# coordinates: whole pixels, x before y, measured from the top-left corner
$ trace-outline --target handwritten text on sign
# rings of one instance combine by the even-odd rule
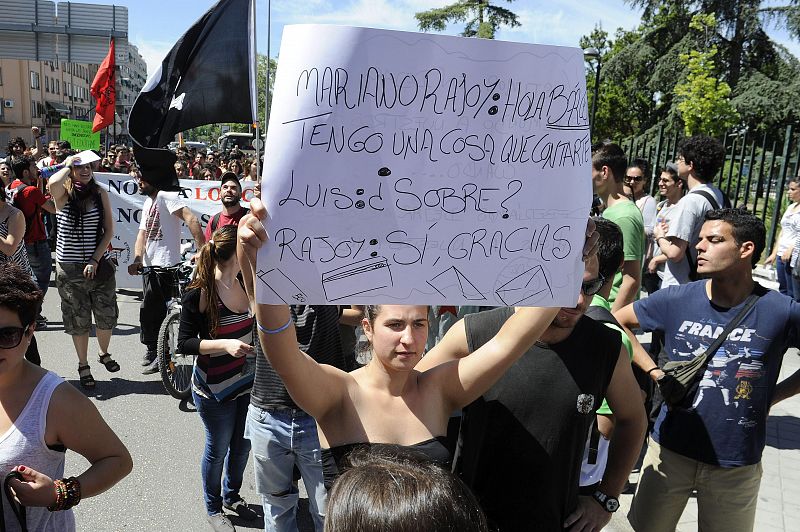
[[[591,155],[582,51],[576,49],[337,26],[302,25],[285,27],[267,141],[262,193],[270,215],[268,230],[271,240],[259,257],[258,301],[269,303],[388,303],[574,306],[583,269],[580,258],[591,191],[590,173]]]

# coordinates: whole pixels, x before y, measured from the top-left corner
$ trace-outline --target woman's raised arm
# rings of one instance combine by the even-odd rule
[[[305,411],[315,418],[322,417],[339,404],[347,390],[348,374],[334,367],[320,364],[299,349],[293,322],[287,305],[256,304],[255,274],[258,250],[269,240],[263,222],[267,215],[266,209],[258,198],[252,198],[250,205],[251,213],[241,219],[239,226],[237,253],[243,276],[245,287],[255,312],[261,345],[270,363],[281,378],[294,401]]]
[[[527,307],[519,307],[492,339],[467,356],[438,365],[425,372],[423,379],[428,380],[440,389],[446,401],[454,408],[460,408],[472,402],[488,390],[533,345],[552,322],[561,308]],[[463,324],[454,333],[464,335],[463,343],[467,344]],[[451,337],[449,342],[436,347],[447,349],[447,344],[456,341]]]

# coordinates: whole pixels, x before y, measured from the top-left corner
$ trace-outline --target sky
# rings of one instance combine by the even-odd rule
[[[640,10],[632,8],[622,0],[517,0],[510,4],[500,3],[518,14],[521,26],[513,29],[503,28],[496,34],[497,39],[520,42],[569,46],[577,46],[580,37],[591,32],[596,25],[600,25],[612,35],[618,27],[634,29],[640,21]],[[269,51],[271,57],[278,57],[283,25],[303,23],[320,23],[350,25],[410,31],[418,31],[413,13],[452,3],[453,0],[271,0],[271,25]],[[129,15],[129,40],[138,47],[148,66],[148,75],[153,72],[176,41],[216,0],[117,0],[112,2],[127,7]],[[267,0],[256,0],[258,53],[267,53]],[[790,39],[784,30],[768,27],[768,32],[774,40],[788,47],[796,56],[800,57],[800,42]],[[455,35],[463,29],[463,24],[455,24],[448,27],[445,33]],[[82,0],[89,3],[112,3],[108,1]]]

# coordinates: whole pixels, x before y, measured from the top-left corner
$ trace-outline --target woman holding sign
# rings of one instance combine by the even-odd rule
[[[298,349],[293,323],[287,306],[258,304],[254,306],[262,347],[296,403],[317,420],[323,453],[326,487],[330,487],[350,451],[359,447],[390,444],[409,448],[446,467],[452,459],[443,443],[450,414],[476,399],[489,389],[522,354],[529,349],[550,324],[558,312],[559,308],[522,308],[509,319],[495,337],[472,355],[421,372],[414,369],[423,354],[428,332],[428,307],[421,305],[368,305],[362,324],[372,350],[372,358],[366,366],[349,373],[318,363]],[[266,209],[258,199],[251,200],[252,214],[242,219],[239,231],[239,259],[250,298],[254,300],[254,275],[257,251],[269,241],[263,222],[266,218]],[[596,235],[586,241],[589,248],[596,246]],[[449,348],[445,342],[434,347],[431,352]]]
[[[56,206],[58,226],[56,253],[56,283],[60,296],[65,332],[71,336],[79,359],[78,371],[81,387],[92,388],[96,385],[88,363],[88,345],[93,313],[95,322],[97,339],[100,349],[98,361],[110,372],[117,372],[121,368],[108,351],[113,329],[117,324],[118,311],[115,288],[115,267],[109,259],[107,249],[113,237],[114,221],[107,192],[96,183],[91,166],[99,157],[91,151],[85,151],[66,159],[65,166],[49,179],[48,188]]]

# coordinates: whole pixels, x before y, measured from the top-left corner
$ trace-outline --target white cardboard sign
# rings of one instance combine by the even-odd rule
[[[339,26],[299,25],[284,28],[267,140],[262,194],[270,216],[267,226],[271,241],[260,251],[258,263],[258,301],[265,303],[380,303],[574,306],[583,272],[581,253],[591,198],[591,153],[583,57],[580,49]]]

